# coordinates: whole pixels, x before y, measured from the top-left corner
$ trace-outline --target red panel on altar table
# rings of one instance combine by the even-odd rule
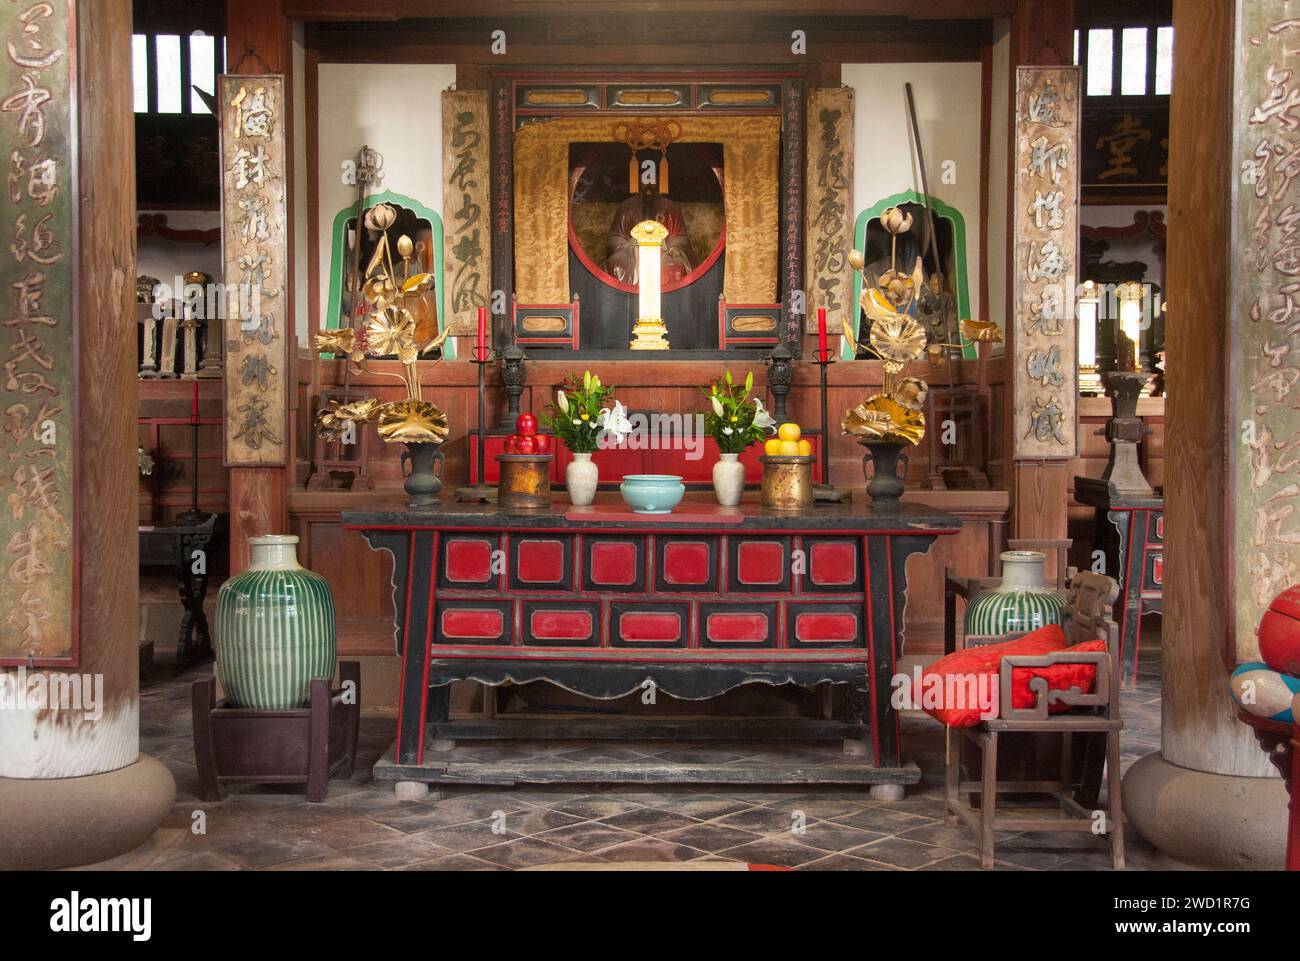
[[[628,542],[618,542],[599,541],[591,543],[590,554],[590,579],[594,585],[604,586],[625,587],[636,582],[638,570],[638,551],[635,544]]]
[[[768,586],[781,584],[784,578],[786,563],[785,549],[783,543],[772,541],[748,541],[737,544],[737,578],[744,586]]]
[[[682,637],[683,631],[682,616],[677,613],[624,613],[618,616],[617,633],[624,642],[637,643],[670,643],[679,641]]]
[[[451,582],[481,584],[491,579],[491,556],[494,542],[487,539],[468,539],[455,538],[447,540],[445,554],[445,578]]]
[[[587,610],[548,610],[533,610],[530,615],[530,633],[534,640],[582,640],[591,637],[593,633],[593,615]]]
[[[809,576],[811,581],[820,586],[841,586],[855,583],[857,579],[858,557],[856,545],[850,542],[813,543],[809,549]]]
[[[676,586],[699,585],[708,585],[711,579],[709,544],[702,542],[674,542],[666,543],[663,548],[664,567],[663,578],[665,582]]]
[[[504,632],[503,613],[498,610],[489,609],[483,610],[463,608],[453,608],[442,611],[441,634],[448,639],[495,639],[501,637]]]
[[[714,613],[707,616],[705,623],[705,633],[709,641],[722,643],[731,642],[762,642],[768,639],[770,633],[768,615],[760,613]]]
[[[819,642],[834,643],[856,641],[858,634],[857,618],[853,614],[839,613],[800,613],[794,619],[795,638],[802,643],[815,643]]]
[[[564,545],[561,541],[555,540],[528,539],[519,541],[517,547],[517,577],[519,581],[535,584],[561,584],[565,578]]]

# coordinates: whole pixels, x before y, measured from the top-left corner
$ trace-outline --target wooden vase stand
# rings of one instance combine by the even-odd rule
[[[312,679],[308,708],[275,710],[235,708],[216,703],[216,677],[197,679],[192,690],[193,735],[201,801],[223,801],[225,783],[270,783],[307,784],[306,800],[318,803],[326,798],[331,777],[351,778],[355,760],[360,716],[360,663],[342,660],[339,664],[340,689],[331,691],[331,678]]]

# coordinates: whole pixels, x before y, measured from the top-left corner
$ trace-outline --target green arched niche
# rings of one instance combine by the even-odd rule
[[[411,210],[430,222],[432,231],[434,250],[433,272],[436,279],[436,295],[439,331],[445,326],[445,299],[443,279],[443,256],[444,230],[441,218],[438,214],[414,199],[388,190],[366,198],[365,210],[382,203],[391,203]],[[356,208],[353,204],[339,211],[333,221],[330,266],[330,284],[326,318],[326,328],[339,327],[342,291],[342,262],[346,249],[346,228],[348,220],[355,216]],[[444,359],[455,359],[455,338],[448,338],[444,346]]]
[[[948,220],[952,225],[952,232],[955,249],[955,298],[959,321],[970,317],[970,297],[967,266],[967,247],[965,221],[960,211],[931,196],[930,203],[936,216]],[[925,206],[925,199],[914,190],[907,190],[881,200],[869,209],[860,213],[855,223],[854,246],[859,250],[864,250],[868,223],[890,207],[909,202]],[[855,271],[852,306],[855,326],[855,336],[860,336],[859,324],[861,312],[858,305],[862,291],[862,274]],[[974,360],[977,356],[975,345],[961,335],[963,357]],[[846,343],[841,339],[841,359],[853,359]]]

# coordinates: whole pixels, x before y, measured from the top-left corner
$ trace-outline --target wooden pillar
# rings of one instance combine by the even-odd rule
[[[139,752],[138,607],[135,247],[135,160],[131,73],[132,10],[130,0],[80,0],[75,5],[75,49],[56,31],[54,14],[36,20],[43,57],[62,49],[64,71],[76,57],[71,89],[49,83],[45,151],[59,155],[52,128],[75,106],[70,153],[75,165],[60,157],[56,177],[75,213],[75,236],[54,236],[57,246],[43,255],[75,257],[70,280],[52,265],[43,295],[47,304],[67,303],[68,286],[77,293],[72,316],[51,310],[50,338],[57,324],[72,324],[77,347],[51,356],[54,371],[71,372],[72,391],[54,396],[54,404],[76,404],[74,429],[48,442],[55,450],[74,445],[76,494],[69,593],[76,616],[71,663],[4,670],[10,698],[20,693],[22,704],[7,703],[0,718],[0,868],[52,868],[103,860],[138,846],[155,831],[174,802],[175,786],[169,770]],[[86,699],[48,711],[32,706],[28,693],[37,679],[76,687]],[[21,42],[20,7],[6,5],[0,19],[3,41]],[[3,204],[7,232],[23,207],[7,195]],[[19,158],[29,147],[7,128],[4,143]]]
[[[1162,716],[1162,752],[1141,758],[1128,770],[1123,783],[1125,816],[1156,846],[1184,860],[1211,866],[1280,869],[1285,842],[1286,792],[1247,726],[1235,720],[1226,684],[1235,659],[1228,643],[1230,558],[1233,548],[1225,523],[1225,507],[1238,492],[1225,481],[1225,445],[1237,442],[1236,427],[1228,423],[1227,391],[1230,325],[1252,323],[1248,313],[1230,309],[1231,271],[1250,238],[1233,234],[1233,116],[1244,91],[1234,91],[1232,71],[1237,5],[1233,0],[1174,0],[1175,51],[1171,109],[1167,273],[1171,322],[1167,325],[1165,541],[1167,563],[1164,593]]]
[[[1015,136],[1016,98],[1015,69],[1017,65],[1069,65],[1073,58],[1074,0],[1021,0],[1011,21],[1011,78],[1009,86],[1009,128],[1008,203],[1013,205],[1015,193]],[[1059,539],[1067,537],[1068,511],[1072,487],[1069,461],[1011,461],[1008,481],[1012,497],[1011,537],[1027,539]],[[1015,449],[1014,431],[1018,429],[1014,412],[1015,398],[1011,388],[1014,379],[1011,365],[1024,362],[1017,354],[1017,336],[1014,311],[1009,310],[1006,336],[1008,401],[1004,413],[1004,449],[1008,454]],[[1008,222],[1007,303],[1011,304],[1015,295],[1012,274],[1015,265],[1014,230],[1010,227],[1024,211],[1010,210]],[[1054,562],[1053,556],[1049,554],[1049,568]]]
[[[284,17],[283,0],[227,0],[227,74],[281,73],[285,75],[286,115],[292,117],[292,24]],[[230,563],[232,575],[244,569],[250,561],[248,538],[267,533],[284,533],[288,531],[287,491],[292,482],[296,444],[291,431],[289,438],[290,452],[286,468],[231,468],[229,472],[230,508]],[[284,335],[288,341],[286,376],[291,386],[289,404],[293,404],[296,397],[296,375],[293,370],[297,353],[297,340],[293,330],[285,330]],[[286,171],[289,210],[293,209],[293,168],[291,163]],[[286,294],[289,299],[285,316],[294,317],[293,284],[289,284]],[[289,263],[293,264],[294,237],[291,217],[289,223]],[[294,156],[292,127],[288,124],[288,156]],[[235,373],[227,367],[226,377]]]

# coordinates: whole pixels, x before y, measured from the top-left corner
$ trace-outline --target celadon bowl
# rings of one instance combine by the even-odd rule
[[[685,488],[681,476],[656,474],[635,474],[624,476],[620,488],[623,498],[634,512],[656,514],[669,513],[683,499]]]

